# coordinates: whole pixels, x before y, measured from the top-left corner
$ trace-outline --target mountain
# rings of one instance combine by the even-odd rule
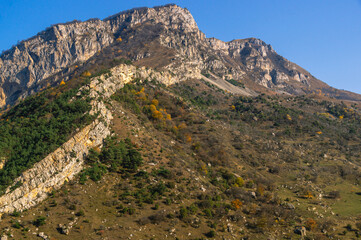
[[[210,81],[232,92],[244,95],[255,95],[259,92],[270,90],[277,93],[283,93],[299,95],[320,91],[332,97],[351,100],[361,100],[359,95],[335,89],[318,80],[305,70],[277,54],[271,46],[258,39],[253,38],[226,42],[213,38],[207,38],[198,28],[190,12],[175,5],[168,5],[162,7],[134,9],[116,14],[103,20],[93,19],[83,22],[75,21],[64,24],[54,25],[33,37],[20,43],[0,56],[0,106],[12,105],[20,99],[67,79],[78,67],[90,62],[104,51],[114,51],[114,57],[125,57],[135,62],[136,65],[166,69],[173,72],[177,75],[183,76],[182,80],[189,78],[199,78],[201,73],[206,73]],[[226,82],[232,79],[246,85],[245,88],[238,88]],[[122,41],[116,41],[120,37]]]
[[[175,5],[151,8],[139,8],[119,13],[103,20],[96,19],[55,25],[3,53],[0,59],[1,96],[0,129],[0,231],[1,239],[280,239],[354,239],[360,236],[361,166],[360,162],[361,110],[360,98],[358,94],[335,89],[315,78],[305,70],[277,54],[271,46],[258,39],[252,38],[227,42],[207,37],[200,31],[188,10]]]

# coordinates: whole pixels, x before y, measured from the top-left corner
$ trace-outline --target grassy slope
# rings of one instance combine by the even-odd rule
[[[83,211],[69,235],[73,239],[120,239],[130,237],[134,239],[175,239],[193,239],[206,238],[213,229],[217,238],[246,237],[264,239],[271,235],[277,238],[298,237],[293,232],[295,225],[308,225],[310,217],[316,221],[307,235],[319,239],[329,236],[347,238],[355,237],[355,232],[346,230],[346,236],[342,235],[346,225],[350,223],[355,230],[360,212],[358,207],[361,200],[359,182],[359,150],[355,143],[359,142],[359,116],[357,107],[346,106],[356,112],[351,114],[326,103],[302,97],[292,98],[260,96],[254,99],[234,97],[202,81],[184,82],[172,88],[166,88],[153,82],[143,85],[132,85],[119,93],[110,105],[114,112],[113,131],[121,138],[129,137],[141,151],[145,164],[138,170],[148,173],[141,177],[135,173],[120,172],[108,174],[99,182],[87,181],[84,186],[75,181],[65,186],[42,204],[16,217],[8,216],[0,224],[1,228],[9,227],[17,240],[25,236],[29,239],[36,238],[32,233],[42,231],[56,239],[66,239],[56,229],[58,225],[74,221],[76,212]],[[36,229],[31,222],[38,216],[47,216],[47,224]],[[148,107],[155,98],[159,103],[156,108],[162,115],[157,114]],[[335,199],[325,198],[332,191],[339,191],[340,196]],[[12,226],[11,220],[21,220],[20,230]],[[162,183],[165,187],[154,196],[153,192]],[[237,185],[236,179],[240,176],[244,181],[244,186]],[[295,210],[286,209],[286,203],[294,204]],[[328,111],[335,119],[319,115]],[[234,200],[242,201],[242,206],[236,207]],[[339,110],[344,115],[344,119],[338,119]],[[308,190],[311,198],[303,197]],[[256,198],[252,197],[252,192],[256,193]],[[172,119],[166,119],[169,113]]]

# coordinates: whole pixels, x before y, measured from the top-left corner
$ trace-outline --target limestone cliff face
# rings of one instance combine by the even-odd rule
[[[111,134],[110,127],[113,118],[111,112],[100,99],[107,99],[125,84],[136,78],[145,79],[150,79],[155,78],[168,85],[180,80],[173,78],[169,72],[157,72],[150,69],[140,68],[130,65],[120,65],[111,69],[111,74],[106,74],[93,78],[88,85],[84,86],[79,90],[79,95],[83,91],[89,91],[89,95],[92,99],[91,104],[92,108],[90,114],[99,114],[98,118],[92,123],[81,130],[59,148],[25,172],[15,180],[13,186],[19,182],[21,186],[12,191],[10,185],[7,189],[5,194],[0,197],[0,213],[10,213],[15,210],[22,211],[36,205],[47,197],[52,190],[61,187],[67,181],[72,179],[83,169],[84,159],[90,149],[97,146],[101,147],[105,138]]]
[[[0,108],[15,103],[17,99],[22,98],[41,90],[41,86],[53,85],[60,79],[50,78],[56,73],[73,73],[76,65],[81,65],[94,60],[98,53],[110,49],[119,43],[115,40],[120,37],[125,40],[121,43],[122,56],[140,62],[141,66],[152,64],[170,71],[182,80],[201,76],[202,71],[209,71],[214,81],[223,81],[230,78],[243,82],[250,81],[277,92],[285,92],[291,94],[303,94],[310,90],[320,88],[334,92],[327,84],[322,83],[305,70],[277,54],[271,46],[258,39],[252,38],[227,42],[212,38],[207,38],[198,28],[194,19],[188,10],[175,5],[167,5],[162,7],[146,8],[139,8],[119,13],[103,20],[94,19],[83,22],[73,22],[55,25],[33,37],[20,43],[0,56]],[[253,90],[245,88],[241,91],[237,89],[230,92],[237,93],[243,92],[250,94]]]
[[[164,7],[154,8],[145,8],[135,9],[117,14],[104,20],[94,19],[84,22],[74,22],[55,25],[33,37],[20,43],[4,53],[0,57],[0,108],[9,103],[14,103],[19,97],[23,97],[29,94],[29,91],[37,91],[36,86],[39,82],[56,73],[70,66],[84,62],[94,55],[114,42],[117,35],[123,30],[132,26],[146,22],[159,23],[170,29],[176,29],[186,33],[195,31],[199,34],[201,34],[191,14],[186,10],[174,5],[169,5]]]
[[[159,23],[170,29],[179,30],[185,33],[200,32],[194,19],[188,10],[172,4],[160,7],[148,8],[137,8],[122,12],[119,13],[105,19],[103,20],[110,25],[111,30],[115,33],[127,28],[150,21],[154,24],[158,24]]]
[[[240,76],[241,80],[246,75],[253,75],[253,81],[267,88],[276,89],[285,89],[289,87],[294,83],[300,83],[300,86],[309,87],[310,85],[309,79],[315,79],[312,75],[298,66],[279,55],[275,52],[271,45],[267,44],[259,39],[252,38],[239,40],[235,40],[228,42],[224,42],[214,38],[208,39],[209,45],[221,55],[225,55],[230,57],[235,60],[244,74]]]
[[[71,65],[87,60],[97,52],[114,41],[114,37],[108,26],[103,22],[99,20],[92,20],[85,22],[75,22],[53,26],[32,38],[22,42],[0,56],[0,108],[6,104],[14,101],[25,92],[36,86],[39,82]]]

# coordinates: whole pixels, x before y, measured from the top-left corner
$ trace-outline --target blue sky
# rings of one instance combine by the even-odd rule
[[[90,18],[103,18],[121,11],[135,7],[146,6],[150,7],[170,3],[175,3],[190,10],[198,24],[199,28],[209,37],[215,37],[225,41],[241,38],[257,37],[272,45],[279,54],[296,63],[307,70],[316,77],[334,87],[361,93],[361,0],[229,0],[175,0],[171,1],[155,0],[60,0],[0,0],[0,51],[8,49],[19,41],[30,37],[43,30],[52,24],[75,20],[86,20]]]

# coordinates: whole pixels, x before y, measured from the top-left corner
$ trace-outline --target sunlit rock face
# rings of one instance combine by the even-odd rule
[[[13,104],[18,100],[42,90],[47,86],[52,86],[62,77],[61,73],[74,71],[75,67],[87,62],[105,49],[110,48],[116,43],[119,36],[126,39],[122,44],[127,47],[123,55],[134,61],[140,61],[144,59],[150,59],[157,54],[157,48],[151,50],[147,49],[142,52],[137,52],[137,48],[132,48],[131,43],[136,37],[141,38],[149,35],[145,28],[139,28],[139,26],[153,26],[148,28],[149,33],[153,34],[151,43],[155,42],[164,49],[172,51],[173,57],[163,63],[162,68],[182,77],[180,79],[201,78],[202,70],[212,73],[212,78],[227,79],[231,78],[241,82],[247,79],[275,91],[302,94],[306,88],[312,87],[312,81],[316,79],[310,74],[295,64],[278,55],[271,46],[258,39],[252,38],[226,42],[213,38],[207,38],[199,29],[192,15],[188,10],[175,5],[168,5],[153,8],[139,8],[121,12],[103,20],[93,19],[83,22],[74,21],[69,23],[54,25],[33,37],[20,43],[4,53],[0,57],[0,107]],[[144,45],[149,43],[144,39],[136,39]],[[56,73],[60,74],[58,78],[52,78]]]

